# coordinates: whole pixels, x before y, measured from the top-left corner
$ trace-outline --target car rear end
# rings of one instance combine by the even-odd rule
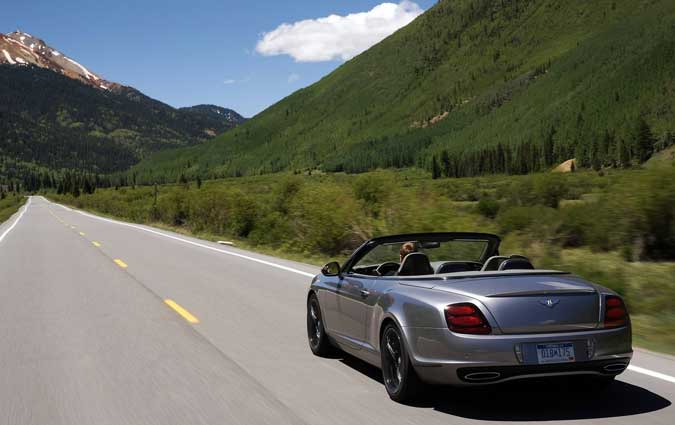
[[[482,278],[471,278],[445,281],[432,288],[435,307],[442,316],[443,327],[408,327],[406,332],[415,368],[420,378],[429,383],[464,385],[481,385],[531,377],[566,375],[586,375],[610,378],[624,371],[632,358],[631,328],[628,313],[622,299],[610,290],[590,284],[577,277],[559,274],[519,274],[515,273]]]

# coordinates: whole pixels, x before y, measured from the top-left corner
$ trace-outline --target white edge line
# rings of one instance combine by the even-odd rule
[[[4,238],[8,235],[10,231],[14,229],[14,228],[18,223],[21,219],[27,210],[32,198],[29,197],[27,202],[26,203],[22,208],[22,210],[19,214],[19,215],[15,220],[0,236],[0,242],[2,242]]]
[[[627,369],[631,371],[643,374],[670,382],[671,383],[675,383],[675,377],[658,372],[632,365],[629,365]]]
[[[313,277],[316,275],[310,273],[289,267],[263,260],[237,253],[232,252],[195,242],[185,239],[163,233],[137,225],[101,217],[82,211],[77,210],[76,212],[94,219],[125,226],[133,228],[189,244],[221,253],[237,257],[262,264],[302,275],[308,277]],[[47,201],[56,205],[61,205],[53,202],[47,200]]]

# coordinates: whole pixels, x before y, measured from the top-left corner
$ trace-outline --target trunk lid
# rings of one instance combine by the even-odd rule
[[[571,275],[552,274],[546,275],[516,275],[510,274],[460,279],[450,279],[437,283],[433,289],[457,293],[478,299],[488,308],[502,332],[506,334],[529,333],[538,333],[585,330],[596,328],[599,322],[599,295],[594,286],[578,277]]]

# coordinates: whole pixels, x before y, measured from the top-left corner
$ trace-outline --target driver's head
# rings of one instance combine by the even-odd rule
[[[401,246],[400,251],[400,261],[402,262],[405,257],[409,254],[417,251],[416,247],[414,242],[406,242]]]

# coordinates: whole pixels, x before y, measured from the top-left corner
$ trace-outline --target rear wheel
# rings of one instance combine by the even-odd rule
[[[423,389],[423,385],[413,368],[400,331],[394,324],[388,324],[383,331],[380,343],[381,359],[382,369],[384,384],[388,394],[392,400],[402,403],[413,401],[417,398]]]
[[[335,354],[336,350],[329,340],[328,336],[325,331],[323,320],[318,299],[314,293],[308,298],[307,309],[307,329],[309,345],[312,352],[316,355],[322,357],[326,357]]]

